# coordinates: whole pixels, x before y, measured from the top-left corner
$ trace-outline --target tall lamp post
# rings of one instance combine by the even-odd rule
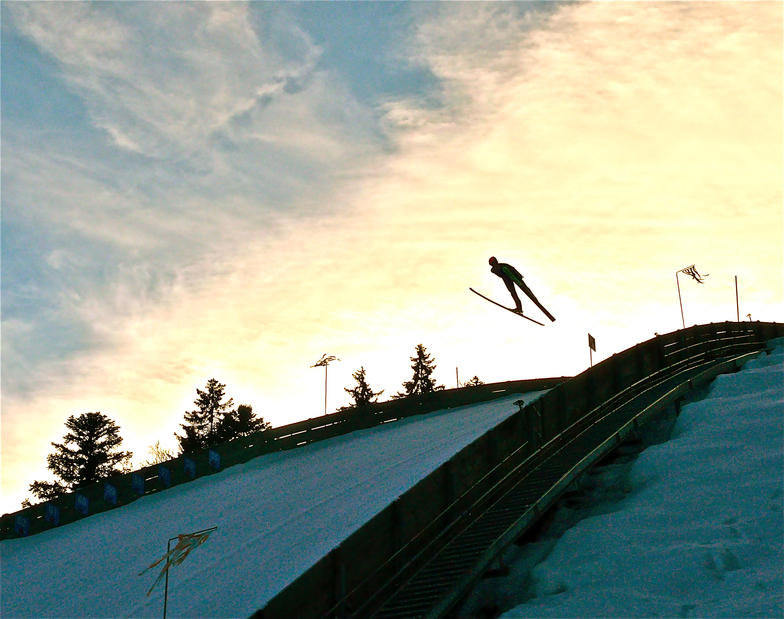
[[[334,356],[329,356],[325,353],[319,361],[310,368],[323,366],[325,369],[325,416],[327,413],[327,380],[328,364],[334,360],[341,361]]]
[[[678,276],[681,273],[687,274],[700,284],[704,283],[704,277],[710,276],[707,274],[704,276],[700,275],[696,270],[695,265],[691,265],[676,272],[676,284],[678,289],[679,301],[683,327],[685,330],[685,321],[683,312],[682,301],[679,283]]]

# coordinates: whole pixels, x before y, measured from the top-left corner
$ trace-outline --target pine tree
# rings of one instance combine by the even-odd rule
[[[130,471],[131,452],[117,451],[123,440],[119,434],[120,428],[111,419],[99,412],[89,412],[76,417],[70,416],[64,425],[71,431],[65,435],[62,443],[51,443],[55,448],[55,452],[47,456],[47,467],[59,478],[56,482],[34,481],[29,487],[30,491],[40,500],[48,500],[67,492],[92,484],[103,478]]]
[[[264,419],[256,416],[250,405],[239,405],[236,411],[232,411],[224,416],[218,429],[219,436],[222,441],[226,441],[269,429],[272,427],[270,423],[264,421]]]
[[[437,385],[435,380],[431,376],[436,367],[434,360],[426,351],[426,348],[421,344],[416,345],[416,357],[411,357],[412,366],[411,367],[414,373],[411,381],[407,381],[403,383],[404,391],[396,394],[393,398],[399,398],[430,393],[444,389],[444,385]]]
[[[353,404],[348,407],[343,407],[339,410],[344,410],[348,408],[363,406],[368,404],[377,402],[378,398],[384,391],[376,392],[372,391],[366,380],[366,373],[363,366],[352,375],[357,384],[356,388],[350,389],[345,388],[343,389],[353,397]]]
[[[477,376],[474,376],[466,382],[461,385],[464,387],[477,386],[485,384],[484,382],[480,380]]]
[[[233,398],[222,403],[225,393],[225,385],[213,378],[208,380],[205,391],[196,388],[198,397],[194,402],[197,408],[184,414],[184,419],[187,423],[181,425],[185,435],[181,436],[174,433],[180,445],[180,453],[191,453],[201,448],[210,447],[221,441],[219,430],[225,416],[232,414]]]

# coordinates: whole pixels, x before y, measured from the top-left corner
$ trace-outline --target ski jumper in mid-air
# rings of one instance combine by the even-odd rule
[[[551,321],[556,321],[546,308],[544,308],[527,285],[523,281],[523,276],[511,265],[504,263],[499,263],[495,257],[491,257],[489,260],[492,272],[503,280],[515,303],[515,312],[522,313],[522,305],[515,288],[515,283],[526,295]]]

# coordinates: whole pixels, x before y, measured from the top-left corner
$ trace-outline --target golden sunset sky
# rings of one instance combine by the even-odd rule
[[[782,2],[392,3],[25,3],[2,3],[2,509],[16,511],[33,479],[51,479],[45,463],[69,416],[98,410],[116,421],[137,465],[154,442],[176,451],[175,431],[210,377],[226,384],[227,394],[276,426],[324,414],[324,369],[310,367],[325,353],[340,358],[329,366],[329,411],[348,403],[353,372],[364,366],[370,386],[388,399],[411,377],[410,358],[420,342],[436,360],[436,379],[448,388],[475,375],[485,382],[577,374],[589,366],[587,332],[597,339],[594,363],[654,335],[682,328],[675,271],[694,264],[707,283],[679,277],[686,325],[736,319],[735,276],[742,319],[781,321],[784,316]],[[525,314],[547,323],[541,328],[473,296],[468,286],[508,306],[512,299],[486,263],[491,254],[515,266],[557,321],[552,324],[524,297]]]

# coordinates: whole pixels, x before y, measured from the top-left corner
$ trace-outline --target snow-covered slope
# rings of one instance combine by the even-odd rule
[[[529,570],[525,560],[538,548],[514,549],[518,559],[507,578],[483,581],[471,604],[513,609],[502,615],[505,619],[529,617],[750,617],[771,618],[784,616],[784,477],[784,351],[780,344],[772,353],[747,362],[740,373],[717,376],[706,398],[683,407],[670,440],[642,451],[623,482],[623,498],[609,509],[604,505],[566,531],[539,564]]]
[[[375,514],[471,442],[518,410],[513,403],[520,394],[487,403],[414,417],[289,451],[265,456],[157,494],[144,497],[129,506],[99,514],[79,522],[24,539],[8,540],[0,544],[2,563],[1,617],[161,617],[163,605],[163,586],[145,597],[159,570],[138,574],[165,553],[169,537],[217,526],[211,538],[170,571],[168,617],[247,617],[260,607]],[[526,401],[534,400],[542,392],[523,395]]]

